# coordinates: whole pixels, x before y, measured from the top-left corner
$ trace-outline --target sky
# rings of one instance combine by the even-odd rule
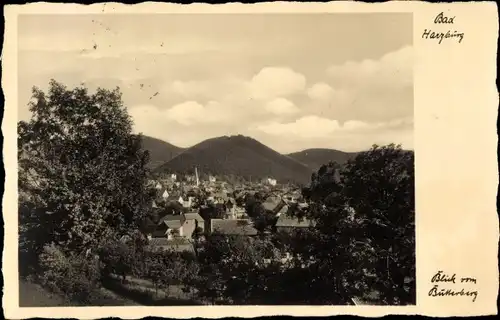
[[[332,13],[326,14],[237,14],[21,15],[18,21],[18,46],[19,120],[30,119],[28,105],[33,85],[46,90],[51,78],[72,87],[84,84],[92,91],[99,87],[111,89],[120,86],[124,102],[134,122],[134,131],[166,141],[181,147],[188,147],[211,137],[240,134],[252,137],[281,153],[287,153],[312,148],[332,148],[345,151],[361,151],[377,144],[396,143],[413,150],[413,77],[412,16],[408,13]]]

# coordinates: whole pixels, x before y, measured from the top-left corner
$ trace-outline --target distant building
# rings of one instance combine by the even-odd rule
[[[166,200],[169,198],[169,194],[167,190],[165,189],[162,195],[162,197],[165,201]]]
[[[277,218],[278,217],[282,215],[286,215],[288,213],[289,207],[288,205],[283,205],[280,210],[276,213]]]
[[[194,197],[187,197],[187,199],[185,199],[181,196],[180,196],[177,201],[185,208],[191,208],[191,207],[193,203]]]
[[[277,180],[272,178],[268,178],[267,181],[268,184],[272,186],[276,186],[277,182]]]
[[[161,218],[152,234],[152,238],[161,238],[172,239],[175,237],[183,237],[184,233],[183,226],[186,220],[185,216],[181,214],[182,215],[167,215]]]
[[[274,214],[278,213],[286,204],[286,203],[281,197],[277,196],[269,196],[262,204],[262,205],[265,210]]]
[[[205,230],[204,219],[196,212],[187,213],[178,215],[167,215],[161,218],[151,236],[152,239],[157,238],[164,238],[170,240],[178,238],[182,238],[191,239],[194,231],[199,227],[203,231]]]
[[[186,238],[192,238],[194,232],[196,228],[200,228],[203,232],[205,229],[204,219],[196,212],[185,213],[184,215],[186,219],[184,224],[183,227],[183,233]]]
[[[221,191],[216,193],[213,195],[214,201],[213,199],[214,203],[216,203],[225,204],[228,200],[229,198],[225,192]]]
[[[215,176],[210,175],[209,178],[209,182],[214,183],[215,183],[217,179],[216,178]]]

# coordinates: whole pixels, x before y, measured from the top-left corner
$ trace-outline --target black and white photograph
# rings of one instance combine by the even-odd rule
[[[19,307],[284,305],[293,306],[411,306],[416,304],[413,12],[351,13],[301,13],[41,14],[20,14],[17,19],[17,73],[18,246]]]

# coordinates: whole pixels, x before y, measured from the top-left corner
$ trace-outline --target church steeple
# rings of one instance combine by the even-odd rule
[[[196,186],[199,186],[199,179],[197,167],[195,167],[196,184]]]

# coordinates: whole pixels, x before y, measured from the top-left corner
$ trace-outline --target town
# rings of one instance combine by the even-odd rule
[[[17,185],[17,222],[19,307],[98,306],[336,305],[415,305],[415,173],[413,143],[413,21],[409,14],[339,15],[204,14],[200,15],[99,15],[18,15],[19,64],[18,103],[11,114],[17,115],[17,165],[12,176]]]
[[[301,218],[289,214],[293,208],[307,208],[307,203],[304,199],[299,188],[290,184],[280,185],[277,180],[270,177],[257,182],[249,182],[232,185],[228,182],[219,180],[214,175],[207,175],[207,180],[200,180],[197,167],[193,175],[185,175],[181,180],[176,173],[164,175],[154,180],[149,180],[149,186],[155,190],[155,197],[151,205],[155,221],[150,221],[146,227],[150,250],[180,250],[193,251],[192,245],[193,235],[209,234],[216,232],[226,235],[237,235],[254,236],[258,234],[253,218],[259,218],[246,211],[249,199],[259,195],[264,213],[273,217],[269,230],[282,231],[309,227],[313,224],[306,218]]]

